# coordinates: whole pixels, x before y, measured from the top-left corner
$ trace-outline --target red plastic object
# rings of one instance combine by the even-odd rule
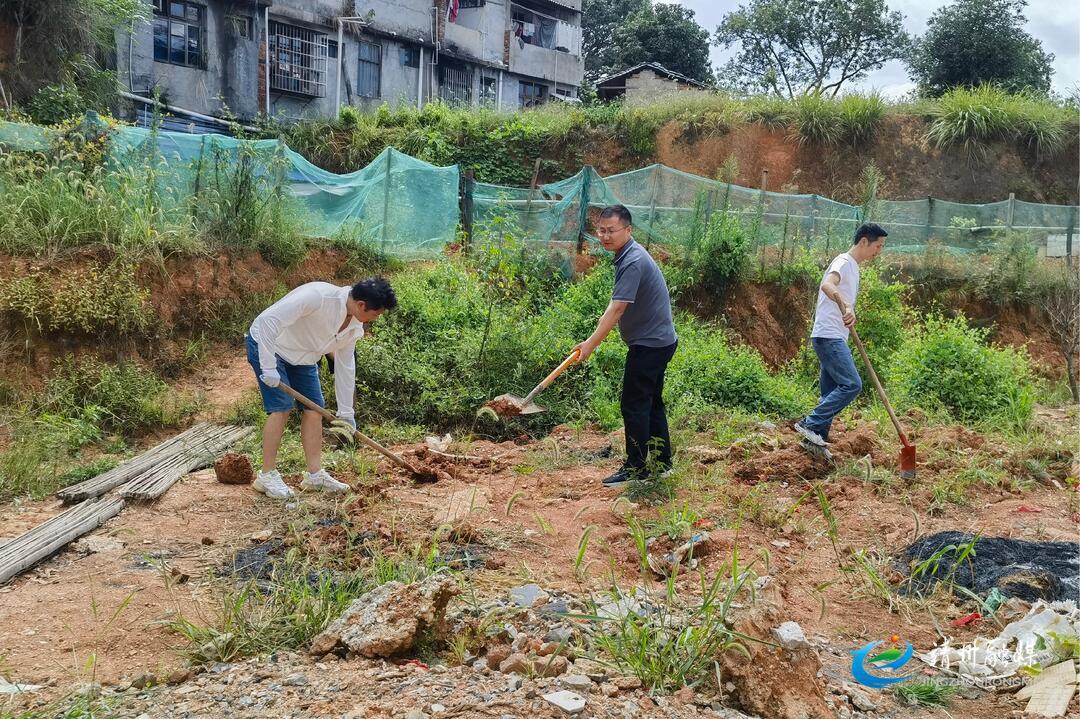
[[[1025,505],[1021,505],[1014,511],[1024,513],[1039,513],[1043,511],[1041,508],[1032,506]]]
[[[424,670],[429,670],[429,666],[423,662],[416,659],[410,659],[402,662],[397,665],[400,666],[414,665]]]
[[[950,622],[951,626],[958,627],[963,626],[980,621],[982,619],[982,615],[978,612],[971,612],[973,613],[957,619]]]

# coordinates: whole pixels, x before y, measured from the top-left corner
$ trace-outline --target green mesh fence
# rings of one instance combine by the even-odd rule
[[[996,238],[996,231],[1009,229],[1027,234],[1041,255],[1060,256],[1080,253],[1073,240],[1080,218],[1077,206],[1039,204],[1013,200],[981,204],[954,203],[933,198],[917,200],[873,200],[860,207],[814,195],[769,192],[716,181],[657,164],[603,178],[588,166],[572,177],[531,189],[467,182],[464,200],[473,229],[495,220],[509,221],[532,242],[565,249],[590,238],[591,210],[618,202],[631,208],[639,240],[690,246],[719,212],[737,217],[752,228],[757,245],[834,249],[846,246],[859,223],[872,220],[889,229],[888,252],[919,253],[934,245],[955,253],[986,253]],[[310,236],[356,235],[394,255],[406,258],[436,257],[454,238],[460,217],[458,166],[437,167],[388,148],[360,171],[340,176],[320,169],[277,140],[240,140],[219,135],[193,135],[125,127],[109,130],[109,161],[131,172],[151,170],[164,204],[180,209],[205,200],[206,187],[241,166],[266,186],[283,187],[300,213]],[[53,129],[0,121],[0,150],[49,152],[62,135]],[[93,124],[89,115],[82,131]]]
[[[1040,254],[1063,256],[1078,226],[1078,206],[1036,204],[1013,200],[982,204],[953,203],[932,198],[920,200],[874,200],[863,206],[853,206],[816,195],[769,192],[711,180],[658,164],[602,178],[589,167],[571,178],[542,186],[534,191],[477,183],[475,187],[474,218],[485,218],[496,212],[510,213],[535,242],[557,243],[589,236],[588,213],[580,211],[583,203],[592,209],[615,203],[625,204],[633,213],[636,234],[645,241],[677,245],[691,245],[718,212],[735,216],[752,228],[759,246],[778,245],[826,250],[844,248],[861,222],[874,220],[889,230],[888,252],[919,253],[934,245],[955,253],[987,252],[995,239],[995,231],[1011,230],[1028,234]]]
[[[320,169],[278,140],[242,140],[215,134],[196,135],[119,126],[108,131],[108,162],[116,171],[152,181],[157,190],[155,199],[165,212],[195,211],[199,203],[217,201],[210,189],[249,182],[262,194],[279,188],[299,215],[306,235],[314,237],[357,236],[390,254],[407,259],[440,256],[445,245],[454,239],[459,222],[459,174],[457,166],[438,167],[388,148],[368,166],[351,174],[339,175]],[[0,124],[0,149],[50,153],[62,134],[45,128],[6,122]]]

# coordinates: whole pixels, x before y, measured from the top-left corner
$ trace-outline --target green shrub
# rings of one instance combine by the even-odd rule
[[[1036,247],[1028,233],[1016,231],[1004,231],[996,234],[992,241],[989,265],[985,267],[977,279],[977,290],[986,299],[996,304],[1002,305],[1012,302],[1026,303],[1033,299],[1036,292],[1038,265]]]
[[[714,214],[707,224],[694,252],[692,263],[695,283],[721,294],[727,292],[739,278],[747,267],[753,244],[753,237],[750,230],[744,225],[740,219],[724,212]]]
[[[142,332],[150,329],[153,319],[153,310],[150,303],[150,291],[137,284],[134,265],[119,260],[105,266],[92,263],[60,272],[35,271],[27,275],[0,279],[0,310],[15,314],[39,330],[57,330],[89,333],[112,332],[123,334]]]
[[[1034,389],[1026,352],[1022,349],[990,347],[986,344],[987,330],[968,327],[964,316],[949,320],[933,314],[921,327],[916,327],[894,355],[888,378],[899,406],[920,406],[930,410],[943,409],[958,422],[1002,429],[1020,429],[1027,426],[1032,416]]]
[[[917,318],[904,304],[904,298],[907,288],[902,282],[887,282],[876,267],[864,265],[860,269],[860,291],[856,306],[857,330],[866,348],[871,361],[879,375],[883,375],[891,364],[894,355],[903,345],[909,329],[917,322]],[[855,357],[860,373],[864,378],[869,379],[861,358],[856,350]]]
[[[1031,147],[1040,155],[1053,155],[1063,150],[1075,133],[1074,113],[1046,99],[1020,94],[1011,94],[994,85],[983,85],[973,88],[956,88],[946,93],[930,106],[931,124],[926,137],[935,147],[960,147],[971,155],[983,156],[990,142],[1004,140]]]
[[[868,95],[849,94],[842,97],[839,101],[839,109],[844,141],[856,146],[870,143],[884,119],[887,109],[884,101],[876,92]]]
[[[153,426],[168,425],[176,422],[175,409],[168,404],[167,385],[152,373],[133,363],[109,364],[91,359],[77,359],[69,355],[59,361],[53,374],[47,379],[43,392],[34,404],[40,412],[67,418],[82,417],[87,407],[94,406],[100,410],[100,426],[107,430],[127,433]]]
[[[27,111],[34,123],[45,125],[53,125],[61,123],[71,117],[83,114],[86,109],[86,104],[77,87],[69,82],[45,86],[35,94],[27,105]]]
[[[811,94],[799,97],[795,102],[794,115],[794,122],[796,135],[801,145],[814,144],[829,146],[838,144],[844,137],[843,117],[838,103],[820,95]]]

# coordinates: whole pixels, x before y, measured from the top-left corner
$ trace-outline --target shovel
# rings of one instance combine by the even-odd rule
[[[522,398],[512,394],[504,394],[497,397],[485,405],[501,416],[528,415],[546,411],[546,409],[534,403],[534,399],[542,390],[546,388],[571,365],[578,361],[580,357],[580,350],[575,348],[568,357],[531,391],[526,397]]]
[[[896,416],[868,356],[864,345],[855,328],[850,327],[851,334],[869,373],[874,386],[897,432],[902,445],[899,455],[900,469],[900,475],[902,479],[914,479],[916,472],[916,446],[911,444]]]
[[[432,482],[437,481],[437,476],[433,472],[420,470],[400,456],[386,448],[357,429],[349,427],[350,432],[365,445],[378,452],[409,472],[420,482]],[[276,387],[309,409],[316,412],[333,424],[339,422],[337,417],[308,398],[282,382]]]

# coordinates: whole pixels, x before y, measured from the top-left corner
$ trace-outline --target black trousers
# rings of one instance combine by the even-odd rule
[[[678,342],[666,347],[630,346],[626,361],[620,405],[623,419],[627,452],[625,467],[632,471],[644,469],[650,450],[654,451],[656,461],[665,468],[671,466],[672,456],[666,413],[662,395],[666,368],[673,356]]]

